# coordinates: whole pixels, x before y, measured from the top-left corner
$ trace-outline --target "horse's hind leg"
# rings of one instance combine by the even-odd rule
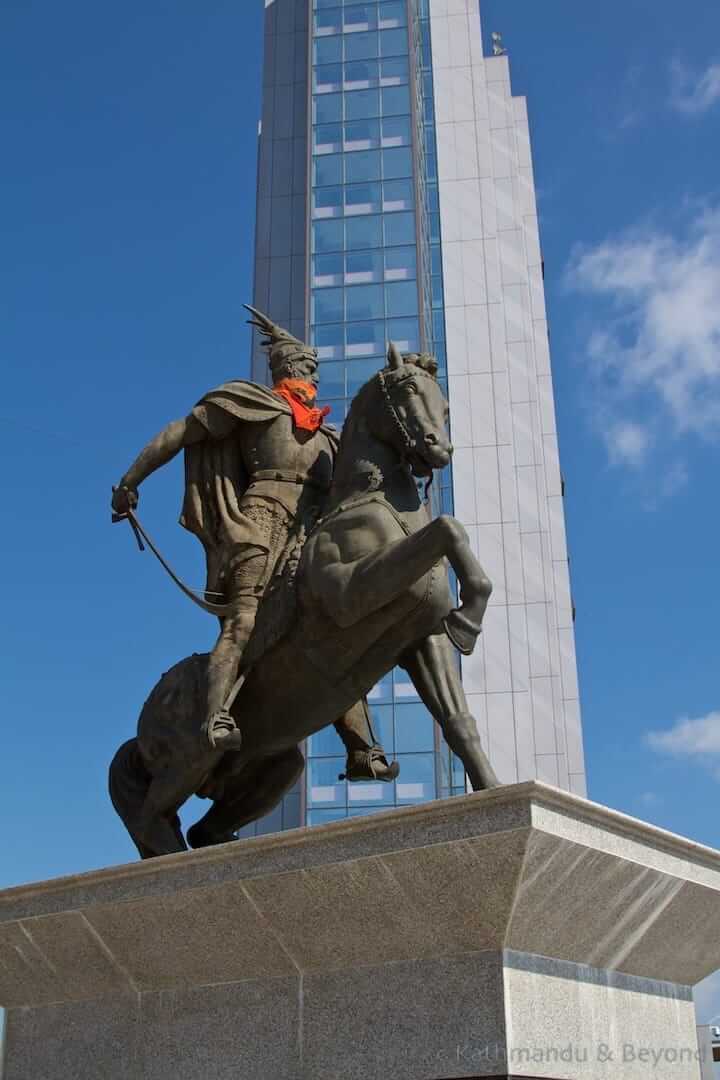
[[[150,783],[136,822],[136,833],[152,856],[169,854],[188,850],[183,836],[177,812],[186,800],[197,791],[211,766],[207,763],[180,770],[176,766],[174,771],[167,767],[156,774]]]
[[[124,824],[142,859],[150,858],[156,853],[147,846],[137,830],[142,810],[152,779],[143,762],[138,748],[137,739],[133,738],[122,745],[114,756],[109,772],[109,791],[112,804]]]
[[[303,755],[296,746],[289,750],[275,756],[258,760],[253,766],[245,767],[236,777],[228,776],[223,797],[216,801],[202,819],[188,830],[187,839],[191,847],[196,848],[232,841],[237,830],[269,813],[291,789],[303,771],[305,763]]]
[[[408,672],[421,699],[440,726],[448,746],[460,758],[475,791],[498,786],[499,782],[483,748],[474,718],[470,713],[449,640],[444,634],[435,634],[425,639],[421,644],[406,652],[400,659],[401,666]]]

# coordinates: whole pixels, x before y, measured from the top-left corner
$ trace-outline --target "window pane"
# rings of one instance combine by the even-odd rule
[[[390,248],[384,252],[385,276],[386,281],[396,280],[415,279],[417,270],[417,256],[415,247]]]
[[[386,358],[379,356],[367,359],[355,360],[347,364],[347,392],[349,396],[356,394],[377,372],[383,368]],[[388,699],[392,697],[392,682],[390,676],[386,676],[378,688],[374,688],[369,695],[369,700],[374,701],[377,695],[378,700],[384,698]],[[377,689],[379,694],[374,694]]]
[[[344,37],[345,53],[345,59],[349,61],[369,59],[375,59],[378,55],[378,33],[373,31],[348,34]],[[383,33],[397,33],[401,31],[386,31]]]
[[[318,286],[341,285],[343,272],[343,257],[341,253],[329,255],[316,255],[313,259],[313,285]]]
[[[346,247],[348,251],[382,247],[382,217],[365,217],[347,220],[345,224],[346,232]]]
[[[395,180],[393,181],[386,181],[383,185],[383,210],[387,211],[410,210],[414,208],[414,186],[412,180]]]
[[[321,154],[339,152],[342,148],[342,125],[324,125],[314,128],[314,148],[316,153]]]
[[[385,242],[387,246],[408,245],[415,242],[415,219],[412,213],[388,214],[384,219]]]
[[[407,33],[405,29],[388,29],[384,30],[380,30],[377,35],[379,39],[380,55],[386,57],[408,54],[408,44]]]
[[[308,825],[314,826],[318,825],[327,824],[333,821],[344,819],[347,815],[346,807],[335,809],[313,809],[308,811]],[[368,808],[363,811],[364,814],[373,813],[372,809]]]
[[[343,308],[343,288],[328,288],[315,291],[312,296],[312,322],[317,323],[329,323],[341,321],[344,317]]]
[[[409,804],[435,799],[435,765],[434,754],[415,754],[399,755],[400,775],[396,783],[396,795],[398,804]]]
[[[401,147],[397,147],[382,150],[383,164],[383,174],[385,179],[391,179],[408,177],[412,177],[412,156],[409,148]]]
[[[345,7],[344,22],[345,30],[366,30],[375,28],[376,24],[376,9],[374,4],[352,4]]]
[[[392,674],[390,673],[381,679],[379,683],[374,686],[367,696],[372,708],[373,702],[392,701]],[[379,370],[383,367],[384,358],[366,360],[354,362],[350,367],[349,372],[367,370],[367,374],[363,380],[363,384],[367,381]]]
[[[313,100],[314,112],[314,122],[318,124],[332,124],[342,120],[342,103],[343,95],[339,93],[317,95]]]
[[[392,754],[395,750],[395,744],[393,726],[393,709],[391,705],[381,705],[373,704],[370,708],[372,725],[376,738],[385,750],[387,754]]]
[[[408,60],[402,56],[397,58],[385,59],[380,62],[380,79],[382,85],[386,85],[401,84],[407,82],[409,78],[409,69]]]
[[[382,285],[360,285],[353,287],[349,287],[346,291],[346,316],[349,321],[356,321],[382,318],[384,314],[384,298]]]
[[[359,356],[369,356],[384,352],[386,338],[384,321],[367,323],[353,323],[348,325],[346,331],[346,354],[349,358]]]
[[[345,771],[345,756],[339,756],[332,758],[311,758],[308,764],[308,802],[313,806],[346,807],[346,782],[338,782],[338,775]]]
[[[349,186],[344,189],[345,195],[345,211],[346,215],[357,214],[367,214],[379,211],[381,207],[381,186],[379,182]]]
[[[393,319],[387,323],[388,338],[396,343],[400,351],[418,351],[420,347],[420,335],[418,319]],[[410,691],[414,694],[414,689],[410,683]]]
[[[382,145],[391,147],[410,146],[411,140],[410,119],[407,117],[382,118]]]
[[[409,88],[406,86],[391,86],[382,88],[381,92],[382,98],[382,112],[383,116],[398,115],[410,114],[410,103]]]
[[[337,90],[341,88],[342,84],[342,65],[338,64],[332,65],[323,65],[315,68],[314,77],[314,89],[317,91],[326,91],[330,89]]]
[[[434,736],[434,721],[422,704],[418,703],[397,703],[395,707],[395,723],[396,745],[397,751],[401,753],[412,752],[433,752],[435,747]]]
[[[340,33],[342,29],[342,9],[338,7],[329,9],[317,11],[314,18],[315,32],[321,34]]]
[[[404,0],[393,0],[393,2],[381,3],[379,10],[379,25],[382,27],[395,27],[404,26],[406,22],[406,6]]]
[[[417,283],[414,281],[389,283],[385,285],[387,317],[413,315],[417,314],[418,304]]]
[[[342,221],[323,221],[313,223],[313,250],[320,253],[343,250],[343,225]]]
[[[341,359],[344,351],[344,326],[340,324],[315,326],[312,330],[313,343],[317,349],[320,360]]]
[[[363,120],[346,123],[344,129],[345,149],[350,151],[367,149],[379,146],[380,129],[378,120],[373,119],[369,120]]]
[[[347,183],[353,183],[376,180],[380,179],[381,171],[381,159],[380,150],[363,151],[347,154],[345,158],[345,179]]]
[[[334,361],[321,363],[319,368],[320,390],[323,399],[345,397],[345,363]],[[333,743],[331,749],[322,751],[317,748],[314,735],[311,753],[341,753],[343,748]],[[326,730],[335,732],[333,728]]]
[[[343,184],[342,155],[324,155],[313,159],[314,184],[316,187]]]
[[[323,187],[315,190],[313,194],[313,216],[317,218],[320,217],[326,217],[339,216],[341,212],[343,193],[343,187]]]
[[[314,60],[316,65],[335,63],[342,61],[342,37],[329,37],[325,39],[321,38],[315,41],[314,50]]]
[[[352,91],[345,94],[345,118],[349,121],[378,117],[380,109],[380,93],[378,89]],[[323,100],[322,96],[317,100]]]
[[[383,266],[382,252],[375,250],[370,250],[347,254],[345,258],[345,284],[364,284],[382,280]]]
[[[374,60],[358,61],[345,64],[344,81],[346,88],[361,88],[365,86],[369,87],[377,84],[378,75],[378,62]]]

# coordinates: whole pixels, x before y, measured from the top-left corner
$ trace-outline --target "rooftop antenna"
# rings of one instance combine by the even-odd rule
[[[492,32],[492,47],[494,56],[502,56],[507,54],[507,50],[503,45],[502,33],[497,32]]]

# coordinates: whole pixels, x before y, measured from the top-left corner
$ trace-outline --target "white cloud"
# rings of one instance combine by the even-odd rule
[[[604,304],[604,326],[591,334],[585,346],[591,374],[596,384],[596,423],[602,432],[611,462],[638,468],[645,464],[651,449],[661,449],[674,440],[692,433],[711,440],[720,437],[720,207],[697,213],[682,237],[662,228],[634,229],[574,254],[567,272],[568,286]],[[665,494],[678,490],[687,478],[682,462],[671,467]]]
[[[701,763],[712,770],[717,778],[720,779],[720,711],[713,711],[705,716],[697,718],[682,718],[670,729],[648,732],[645,740],[655,751],[682,758],[699,759]]]
[[[678,111],[687,114],[701,114],[720,101],[720,62],[711,63],[707,69],[700,73],[691,71],[679,61],[674,61],[671,67],[672,86],[670,100],[671,106]]]

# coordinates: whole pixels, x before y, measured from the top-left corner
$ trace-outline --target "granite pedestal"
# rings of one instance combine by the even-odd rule
[[[3,1080],[449,1080],[486,1076],[601,1080],[699,1080],[700,1070],[691,987],[720,966],[720,854],[540,783],[526,783],[494,791],[47,882],[0,892],[0,1002],[7,1010]]]

